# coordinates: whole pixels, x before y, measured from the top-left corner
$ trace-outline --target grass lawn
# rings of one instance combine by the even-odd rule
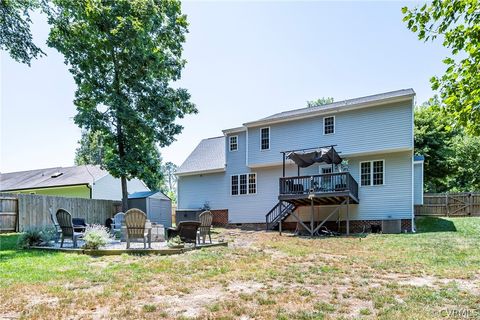
[[[101,318],[132,319],[212,318],[219,319],[332,319],[364,318],[397,319],[480,318],[480,218],[458,218],[452,219],[426,218],[417,220],[418,234],[370,235],[366,237],[310,239],[263,232],[250,232],[233,229],[219,229],[219,235],[232,242],[228,248],[204,249],[174,256],[135,256],[127,255],[96,258],[82,255],[21,250],[15,248],[17,235],[0,235],[0,318],[77,319]]]

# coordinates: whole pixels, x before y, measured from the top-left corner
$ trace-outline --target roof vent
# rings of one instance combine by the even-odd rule
[[[52,174],[51,177],[52,178],[56,178],[64,174],[62,173],[64,172],[56,172]]]

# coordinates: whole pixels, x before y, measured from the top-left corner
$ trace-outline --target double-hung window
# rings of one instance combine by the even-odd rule
[[[260,130],[261,142],[260,140],[261,146],[261,150],[269,150],[270,148],[270,128],[268,127],[264,127],[266,128],[261,128]]]
[[[324,135],[333,134],[335,133],[335,117],[333,116],[329,116],[331,117],[324,117],[323,119],[324,131]]]
[[[360,162],[360,178],[361,186],[382,185],[384,184],[385,174],[385,165],[384,160],[374,160],[370,161]]]
[[[239,195],[256,194],[257,189],[256,178],[256,173],[250,173],[246,174],[232,175],[231,178],[231,195]]]
[[[229,139],[229,150],[232,151],[237,151],[238,149],[238,136],[230,136]]]

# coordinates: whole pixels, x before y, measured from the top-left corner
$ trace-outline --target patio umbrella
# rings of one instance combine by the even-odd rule
[[[337,165],[341,163],[342,159],[333,147],[328,148],[322,148],[318,150],[306,153],[302,152],[291,152],[287,154],[287,158],[295,162],[299,167],[303,168],[308,167],[316,163],[336,164]]]

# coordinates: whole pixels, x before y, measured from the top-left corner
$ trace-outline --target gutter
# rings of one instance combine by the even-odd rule
[[[82,186],[84,185],[90,188],[90,184],[86,183],[81,183],[79,184],[60,185],[45,186],[39,187],[34,187],[34,186],[26,188],[22,188],[10,189],[0,190],[0,192],[4,192],[21,191],[35,189],[41,189],[56,188],[71,187],[78,186]]]
[[[224,168],[218,168],[216,169],[202,170],[186,172],[175,173],[175,174],[177,177],[186,176],[197,175],[204,174],[217,173],[221,173],[226,171],[226,169]]]

